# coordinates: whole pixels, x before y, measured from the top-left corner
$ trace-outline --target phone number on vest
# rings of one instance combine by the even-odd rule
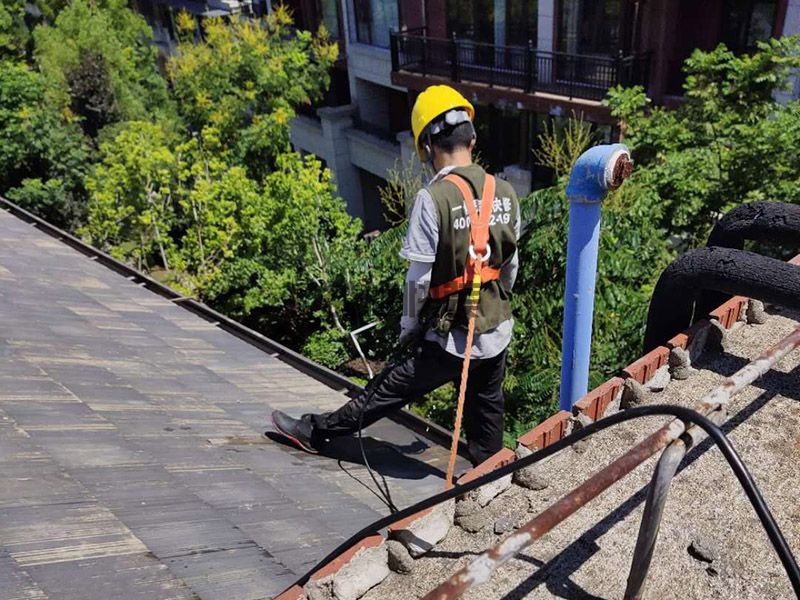
[[[512,204],[510,198],[505,197],[503,198],[497,198],[493,201],[492,212],[489,222],[490,227],[496,224],[509,224],[511,221],[511,210]],[[469,216],[461,216],[453,219],[453,226],[455,230],[464,229],[470,227],[471,221]],[[466,206],[458,207],[466,212]],[[480,210],[479,201],[477,201],[477,209]]]

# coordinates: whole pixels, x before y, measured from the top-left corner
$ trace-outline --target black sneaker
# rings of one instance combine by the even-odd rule
[[[318,454],[318,450],[312,445],[312,437],[313,427],[309,419],[304,416],[299,419],[296,419],[279,410],[272,411],[271,419],[275,430],[289,440],[296,446],[305,451],[314,454]]]

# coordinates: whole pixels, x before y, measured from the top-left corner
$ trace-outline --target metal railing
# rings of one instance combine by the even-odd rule
[[[456,38],[448,39],[429,37],[422,30],[391,32],[390,45],[393,72],[404,71],[427,76],[443,77],[455,81],[474,82],[517,89],[526,92],[544,92],[564,96],[599,100],[605,97],[609,89],[617,85],[627,86],[637,84],[648,86],[650,54],[610,57],[541,51],[536,49],[530,41],[527,46],[501,46]]]

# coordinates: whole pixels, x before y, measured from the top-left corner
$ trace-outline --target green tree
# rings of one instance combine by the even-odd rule
[[[797,102],[779,103],[774,94],[785,88],[792,71],[800,66],[800,40],[788,37],[761,43],[753,55],[736,55],[722,45],[709,52],[695,51],[686,62],[685,102],[673,111],[662,107],[651,108],[642,88],[612,90],[607,104],[624,127],[625,142],[633,148],[642,187],[653,191],[664,206],[662,224],[667,231],[687,239],[691,243],[702,243],[719,214],[744,201],[767,200],[800,201],[800,182],[797,174],[800,167],[800,155],[796,150],[800,141],[800,109]]]
[[[25,4],[19,0],[0,0],[0,58],[20,59],[24,57],[25,49],[28,42],[29,34],[25,21]]]
[[[168,145],[166,135],[158,125],[135,121],[127,124],[111,142],[103,143],[100,148],[101,161],[86,181],[90,194],[88,223],[79,231],[94,244],[111,252],[115,257],[133,261],[139,269],[158,267],[170,270],[170,256],[176,251],[170,233],[175,217],[175,202],[173,194],[177,184],[178,166],[175,156]]]
[[[52,24],[45,23],[34,30],[35,58],[40,70],[50,85],[48,90],[56,103],[72,106],[77,114],[85,116],[97,108],[96,101],[101,97],[103,106],[113,106],[115,110],[106,110],[100,119],[104,124],[112,116],[125,120],[160,120],[167,124],[175,122],[174,108],[169,98],[165,81],[158,71],[156,62],[157,50],[152,41],[152,31],[142,17],[128,8],[126,0],[74,0],[58,13]],[[97,71],[92,82],[93,70]]]
[[[83,179],[88,168],[91,155],[76,124],[68,120],[62,107],[50,104],[45,97],[46,84],[43,77],[20,62],[0,61],[0,194],[6,194],[30,210],[58,225],[71,227],[83,217]]]
[[[279,7],[262,19],[231,20],[230,24],[219,18],[203,20],[204,40],[196,44],[189,34],[194,31],[195,21],[183,13],[178,20],[184,39],[167,67],[181,113],[195,132],[212,127],[232,162],[243,165],[253,179],[260,180],[275,167],[276,157],[289,150],[289,123],[298,104],[306,104],[320,97],[329,84],[329,70],[337,56],[338,47],[329,41],[323,30],[316,35],[304,31],[290,32],[291,19],[286,8]]]
[[[85,51],[80,56],[78,65],[66,75],[71,101],[71,109],[79,117],[83,131],[92,138],[96,138],[102,128],[120,119],[120,112],[112,84],[108,66],[103,56],[92,51]]]
[[[364,251],[364,243],[360,239],[361,223],[348,215],[330,180],[330,173],[314,158],[288,153],[277,157],[275,170],[266,177],[259,194],[250,184],[246,195],[239,195],[245,202],[231,203],[223,221],[228,223],[228,232],[236,229],[227,245],[234,248],[205,292],[210,302],[285,341],[293,341],[332,366],[338,366],[349,357],[345,345],[347,332],[355,327],[351,319],[361,311],[349,301],[362,283],[363,273],[360,259]]]

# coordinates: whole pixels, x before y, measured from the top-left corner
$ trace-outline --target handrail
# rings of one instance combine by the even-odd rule
[[[491,87],[497,85],[520,90],[526,93],[543,92],[566,96],[600,100],[605,97],[609,89],[617,85],[647,84],[650,65],[650,53],[612,57],[539,50],[531,42],[526,46],[498,45],[454,37],[450,39],[410,34],[406,32],[392,32],[390,38],[392,73],[415,73],[426,77],[430,76],[443,77],[455,82],[465,81],[487,84]]]
[[[499,51],[528,51],[527,45],[501,45],[473,40],[468,38],[450,38],[411,34],[410,31],[403,31],[393,32],[389,35],[394,35],[402,38],[423,40],[431,42],[441,42],[450,43],[454,41],[460,44],[478,46],[486,48],[493,48]],[[610,63],[620,60],[627,61],[650,56],[652,53],[648,51],[620,56],[616,56],[593,54],[572,53],[560,51],[547,51],[534,48],[533,50],[536,54],[570,58],[594,60],[604,60]]]

